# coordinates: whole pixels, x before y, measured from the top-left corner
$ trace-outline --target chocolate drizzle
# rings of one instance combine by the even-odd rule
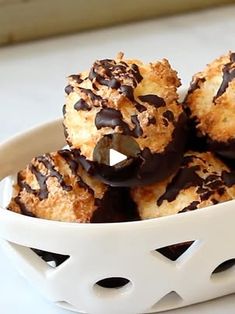
[[[174,115],[172,111],[170,110],[168,110],[163,113],[163,117],[167,119],[169,122],[173,122],[174,120]]]
[[[83,88],[81,87],[79,87],[79,90],[87,96],[89,97],[92,102],[93,105],[96,105],[96,101],[97,102],[99,106],[101,102],[102,104],[102,101],[104,101],[101,96],[98,95],[93,92],[92,90]]]
[[[122,61],[118,64],[115,60],[105,59],[103,60],[99,60],[94,63],[91,69],[89,74],[89,78],[94,84],[98,83],[99,85],[103,85],[109,88],[118,90],[122,95],[126,97],[130,100],[134,102],[135,101],[134,96],[134,89],[137,85],[137,84],[141,82],[143,78],[140,73],[138,66],[135,63],[130,66],[126,63]],[[143,110],[143,107],[137,106]]]
[[[200,85],[200,84],[205,82],[207,80],[203,77],[204,78],[200,78],[196,77],[197,78],[193,78],[195,79],[191,82],[190,87],[188,91],[188,95],[192,93],[201,86]]]
[[[64,104],[62,110],[63,116],[67,115],[66,114],[66,104]]]
[[[37,192],[37,191],[31,188],[30,185],[29,185],[25,182],[23,177],[21,173],[18,173],[17,176],[17,183],[21,190],[25,189],[26,191],[27,192],[33,194],[35,194],[36,196]]]
[[[140,123],[138,119],[137,115],[133,115],[132,117],[131,115],[131,121],[135,126],[136,127],[132,130],[130,135],[133,135],[134,137],[138,137],[142,136],[143,132],[142,127],[141,129]]]
[[[94,195],[94,191],[93,190],[89,185],[85,183],[81,176],[80,176],[78,171],[79,169],[79,159],[77,159],[74,150],[67,150],[66,149],[58,151],[58,153],[68,164],[73,175],[77,177],[77,184],[79,184],[79,186],[83,188],[93,195]]]
[[[201,203],[198,201],[194,201],[192,202],[188,205],[188,206],[184,208],[180,211],[177,213],[181,213],[189,211],[196,210],[198,205]]]
[[[14,198],[15,203],[19,206],[20,209],[22,214],[25,215],[32,217],[36,217],[35,216],[32,212],[30,212],[26,206],[22,201],[20,198],[20,196],[18,196]],[[9,207],[8,209],[10,210]]]
[[[71,151],[64,149],[63,150],[59,150],[58,153],[68,164],[73,175],[77,175],[77,170],[78,172],[79,165],[77,161],[74,157]]]
[[[72,80],[76,81],[76,83],[80,84],[84,81],[83,80],[79,74],[72,74],[74,75],[70,75],[69,78],[74,79]]]
[[[106,59],[95,62],[89,73],[89,78],[92,82],[92,85],[95,90],[97,90],[96,82],[101,85],[107,86],[109,88],[118,90],[122,95],[126,97],[133,102],[134,102],[136,107],[139,112],[142,112],[147,109],[142,105],[135,102],[134,95],[134,87],[143,79],[139,71],[138,66],[134,64],[130,67],[126,63],[119,64],[115,64],[117,63],[113,60]],[[90,98],[91,103],[90,105],[105,107],[107,106],[107,100],[96,94],[92,90],[79,87],[80,91]],[[78,103],[76,103],[74,108],[77,110],[89,110],[90,108],[86,101],[83,99]],[[68,88],[66,92],[71,92]],[[125,83],[127,80],[128,84]]]
[[[143,105],[135,101],[134,104],[135,102],[135,108],[141,113],[147,110],[147,108]]]
[[[32,173],[35,177],[39,185],[39,189],[34,189],[24,180],[26,180],[20,171],[17,176],[17,183],[20,189],[18,196],[14,199],[15,203],[19,206],[22,214],[29,216],[35,216],[27,207],[24,203],[21,196],[21,192],[25,191],[38,197],[40,201],[47,199],[49,194],[47,183],[47,180],[51,177],[55,177],[58,181],[62,189],[68,192],[72,190],[72,186],[67,184],[64,180],[62,175],[55,169],[54,162],[52,158],[49,154],[45,154],[47,155],[40,156],[34,159],[33,163],[30,164],[28,168]],[[72,173],[77,179],[77,184],[82,188],[86,190],[94,196],[94,191],[89,185],[84,182],[82,178],[79,174],[79,160],[75,151],[72,151],[65,149],[58,151],[58,155],[63,158],[68,165]],[[36,166],[36,163],[42,163],[46,170],[39,170],[39,165]]]
[[[167,185],[165,193],[157,200],[157,205],[160,206],[163,202],[165,199],[167,202],[171,202],[176,199],[181,190],[186,189],[192,186],[201,186],[203,183],[203,179],[195,172],[199,170],[200,170],[200,166],[191,166],[193,167],[185,168],[181,168],[176,175],[168,185]]]
[[[138,83],[140,83],[143,79],[142,75],[140,73],[138,66],[136,64],[132,64],[131,67],[132,67],[134,76]]]
[[[146,102],[151,105],[155,107],[156,108],[162,107],[166,106],[166,104],[163,98],[160,97],[156,95],[152,94],[147,94],[149,95],[143,95],[138,97],[142,102]]]
[[[65,92],[68,96],[72,91],[73,93],[74,87],[70,85],[69,85],[68,84],[65,88]]]
[[[140,126],[138,118],[135,114],[131,118],[132,123],[136,126],[135,127],[132,131],[129,126],[123,119],[123,117],[120,111],[112,108],[102,108],[97,114],[95,120],[95,124],[98,130],[104,127],[109,127],[115,129],[116,127],[120,127],[121,128],[124,135],[127,135],[135,137],[135,138],[140,136],[144,133],[143,132]]]
[[[91,110],[91,109],[87,103],[82,99],[81,99],[74,104],[74,109],[78,111],[80,110],[87,111]]]
[[[29,166],[30,171],[34,174],[39,185],[39,190],[37,194],[40,200],[46,199],[48,197],[48,193],[49,193],[47,185],[47,181],[49,177],[53,177],[57,178],[58,181],[62,188],[63,189],[67,191],[71,191],[72,187],[71,186],[66,184],[62,176],[54,167],[50,158],[48,154],[47,155],[36,158],[35,161],[39,161],[38,162],[43,164],[49,174],[45,174],[41,173],[35,165],[31,164]]]
[[[120,88],[120,91],[122,94],[123,95],[129,99],[129,100],[134,101],[134,90],[132,86],[124,85],[123,84]]]
[[[227,172],[223,172],[222,175],[216,174],[209,174],[205,179],[196,172],[201,171],[204,168],[194,163],[198,159],[206,163],[206,160],[204,160],[200,157],[195,155],[186,156],[183,161],[181,167],[167,186],[164,194],[160,196],[156,203],[160,207],[165,199],[167,202],[171,202],[176,199],[180,192],[193,186],[197,187],[196,192],[200,197],[200,201],[202,202],[209,199],[216,191],[219,195],[223,195],[225,192],[224,183],[227,187],[235,184],[235,175]],[[197,201],[193,201],[191,204],[181,210],[180,212],[184,212],[190,210],[196,209],[198,204],[201,202]],[[192,165],[189,164],[192,163]]]
[[[230,62],[224,65],[223,72],[223,79],[221,84],[214,99],[215,100],[223,94],[226,90],[229,84],[235,77],[235,66],[234,62],[235,56],[234,58],[235,53],[232,53],[230,56]]]

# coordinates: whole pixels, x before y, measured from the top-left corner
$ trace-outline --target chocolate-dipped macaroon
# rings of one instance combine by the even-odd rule
[[[64,124],[67,141],[72,148],[77,150],[77,156],[87,171],[109,185],[116,186],[137,186],[162,180],[174,172],[179,165],[183,155],[186,134],[185,129],[185,115],[182,110],[182,106],[178,104],[177,88],[180,84],[177,74],[171,67],[166,59],[148,64],[144,64],[137,60],[125,60],[121,52],[115,60],[106,59],[96,61],[88,72],[84,72],[78,75],[70,75],[69,84],[65,89],[67,94],[66,103],[64,107]],[[126,160],[113,166],[109,164],[108,152],[110,148],[128,156]]]
[[[235,85],[235,53],[230,52],[226,55],[222,56],[211,63],[205,68],[205,70],[194,75],[191,84],[188,94],[185,100],[185,107],[187,112],[194,123],[198,136],[207,141],[209,149],[220,154],[225,157],[231,158],[235,158]]]
[[[187,152],[184,157],[181,167],[171,176],[161,182],[146,186],[132,189],[132,196],[137,205],[141,219],[146,219],[153,218],[175,214],[193,210],[233,199],[235,196],[235,172],[231,172],[224,163],[223,163],[210,152],[201,153],[195,152]]]
[[[17,181],[14,187],[13,196],[9,205],[8,209],[15,212],[26,215],[39,218],[68,222],[88,223],[89,222],[118,222],[134,220],[138,220],[139,218],[135,205],[131,200],[127,189],[123,188],[114,189],[109,187],[88,175],[80,164],[72,151],[64,149],[53,153],[47,154],[34,158],[28,166],[17,174]]]

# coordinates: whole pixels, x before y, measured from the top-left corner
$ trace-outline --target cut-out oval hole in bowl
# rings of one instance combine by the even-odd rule
[[[213,272],[212,271],[212,276],[218,273],[224,272],[229,270],[233,267],[235,266],[235,258],[231,259],[230,259],[223,262],[215,268]]]
[[[124,287],[128,285],[130,282],[131,281],[126,278],[120,277],[109,277],[98,281],[95,285],[104,288],[114,288],[119,289]]]

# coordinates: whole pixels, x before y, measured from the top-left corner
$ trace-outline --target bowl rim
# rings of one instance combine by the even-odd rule
[[[192,211],[176,214],[154,218],[142,220],[122,222],[104,223],[86,223],[68,222],[58,221],[40,218],[31,217],[10,211],[0,205],[0,220],[8,220],[8,219],[21,222],[26,221],[33,224],[38,223],[43,224],[49,227],[57,227],[81,228],[79,229],[88,228],[98,229],[101,228],[110,228],[111,225],[113,229],[122,226],[125,228],[133,227],[144,228],[148,227],[154,224],[160,223],[164,221],[165,223],[180,219],[181,222],[182,217],[196,217],[197,215],[201,215],[201,212],[209,214],[211,210],[215,211],[216,209],[220,210],[220,207],[224,207],[227,203],[229,208],[229,206],[233,201],[235,204],[235,200],[230,200],[228,201],[205,207]],[[62,126],[62,118],[58,118],[53,120],[40,124],[25,131],[17,133],[17,134],[0,143],[0,152],[5,148],[15,144],[15,143],[42,131],[47,128],[60,127]]]

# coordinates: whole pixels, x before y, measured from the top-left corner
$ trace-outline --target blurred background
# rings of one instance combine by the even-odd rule
[[[89,67],[94,60],[101,58],[114,58],[119,51],[123,51],[127,58],[138,58],[147,62],[164,58],[168,59],[173,67],[177,70],[182,82],[181,90],[187,89],[193,74],[201,70],[216,57],[231,50],[235,51],[235,0],[229,0],[117,0],[0,0],[0,127],[0,142],[20,132],[39,124],[62,116],[62,108],[64,101],[64,88],[67,76],[84,70]],[[7,258],[3,256],[0,248],[0,273],[1,277],[0,286],[0,312],[5,314],[31,314],[34,307],[34,314],[42,313],[48,314],[65,312],[54,307],[45,300],[24,281],[11,267]],[[235,303],[235,296],[230,296],[225,299],[217,300],[204,305],[199,305],[192,308],[177,311],[173,313],[197,313],[230,314],[234,313]]]
[[[235,0],[127,0],[123,1],[111,0],[0,0],[0,93],[1,97],[0,112],[1,125],[0,130],[0,142],[6,138],[35,125],[61,116],[61,110],[64,100],[64,89],[67,75],[86,69],[97,58],[113,58],[119,51],[123,51],[128,58],[139,58],[145,61],[168,58],[173,67],[178,71],[182,81],[183,88],[187,88],[191,79],[192,74],[200,70],[214,58],[230,50],[235,50],[235,20]]]

